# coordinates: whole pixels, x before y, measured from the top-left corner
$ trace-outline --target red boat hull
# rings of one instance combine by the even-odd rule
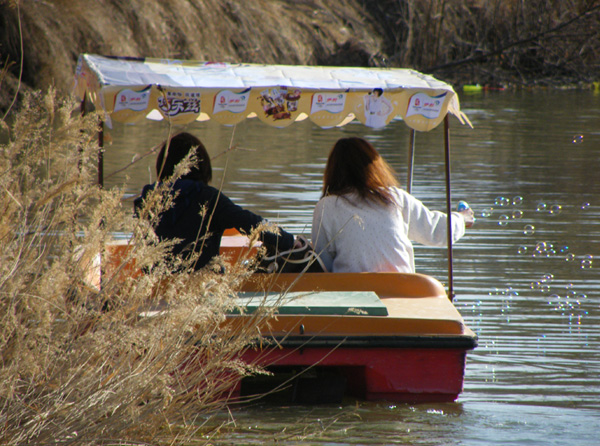
[[[450,402],[456,400],[462,390],[466,356],[466,351],[461,349],[411,348],[371,348],[367,349],[339,347],[335,349],[327,348],[272,348],[260,351],[253,350],[245,352],[243,359],[249,363],[259,364],[274,372],[292,367],[306,367],[308,371],[313,367],[320,370],[335,370],[339,377],[344,380],[344,395],[366,400],[382,400],[398,402]],[[241,386],[238,387],[233,397],[241,396]],[[244,393],[251,394],[253,389],[247,389]]]

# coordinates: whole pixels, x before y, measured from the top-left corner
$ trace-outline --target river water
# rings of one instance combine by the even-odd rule
[[[559,91],[487,92],[460,95],[462,108],[474,125],[473,130],[451,117],[452,201],[467,200],[477,214],[476,224],[454,248],[454,275],[455,303],[469,327],[479,335],[479,347],[468,354],[464,391],[455,403],[410,405],[348,400],[341,405],[272,407],[259,405],[236,409],[222,439],[212,441],[219,444],[428,445],[600,445],[600,129],[600,94],[589,91]],[[280,131],[252,119],[233,128],[210,123],[195,123],[187,128],[203,140],[214,158],[215,181],[231,199],[296,233],[309,233],[313,207],[320,195],[321,177],[329,148],[340,136],[357,135],[370,139],[397,171],[405,184],[409,130],[400,120],[378,131],[353,123],[341,129],[322,130],[306,120]],[[109,175],[162,140],[167,132],[164,123],[117,126],[106,134],[113,141],[106,153],[107,187],[124,184],[130,197],[153,177],[154,155],[144,158],[125,172]],[[445,194],[442,128],[425,134],[417,133],[413,193],[433,209],[445,209]],[[447,283],[447,263],[445,250],[416,246],[417,269]],[[221,414],[216,420],[229,421],[230,414]]]

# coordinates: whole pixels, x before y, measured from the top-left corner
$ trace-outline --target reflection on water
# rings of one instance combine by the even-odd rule
[[[476,226],[454,247],[456,305],[469,325],[479,336],[480,347],[469,354],[464,392],[455,404],[407,406],[349,401],[341,407],[283,408],[248,407],[236,413],[236,425],[227,438],[246,444],[270,442],[275,438],[289,438],[287,444],[537,444],[596,444],[595,432],[600,428],[600,186],[600,96],[588,92],[560,91],[553,92],[491,93],[463,96],[460,103],[476,128],[470,129],[451,122],[453,202],[464,199],[478,212]],[[403,183],[406,177],[408,131],[401,121],[379,131],[352,124],[342,129],[322,130],[305,121],[281,131],[257,122],[247,122],[232,129],[208,123],[195,123],[190,129],[202,138],[214,158],[215,180],[233,200],[295,232],[309,232],[313,206],[320,197],[321,177],[329,148],[340,136],[357,135],[369,138],[396,169]],[[417,134],[413,193],[432,208],[444,209],[443,133]],[[114,171],[162,140],[166,134],[166,127],[157,124],[139,127],[121,126],[112,131],[113,146],[107,148],[106,172]],[[107,180],[108,186],[126,184],[125,191],[134,196],[153,177],[154,156],[145,157],[132,168]],[[416,250],[418,270],[447,282],[445,250],[418,246]],[[303,441],[302,432],[317,436]]]

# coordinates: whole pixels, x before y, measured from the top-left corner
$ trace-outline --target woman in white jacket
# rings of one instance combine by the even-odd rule
[[[447,214],[437,211],[431,211],[419,200],[400,188],[395,173],[369,142],[361,138],[353,137],[339,139],[331,150],[324,173],[323,194],[314,211],[312,230],[312,238],[315,250],[321,257],[328,270],[334,272],[415,272],[413,241],[432,246],[444,246],[447,241]],[[454,242],[464,236],[465,228],[473,224],[473,210],[467,210],[452,213],[452,233]]]

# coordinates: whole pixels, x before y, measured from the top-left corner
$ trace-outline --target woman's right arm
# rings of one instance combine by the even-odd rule
[[[429,246],[445,246],[447,242],[447,221],[448,215],[442,212],[429,210],[422,202],[406,192],[403,211],[408,220],[408,235],[410,240]],[[462,214],[453,211],[450,216],[452,224],[452,228],[453,242],[457,242],[465,233],[465,220]]]
[[[243,231],[248,234],[258,226],[264,219],[260,216],[234,203],[223,193],[219,193],[217,200],[216,211],[212,217],[216,226],[224,229],[233,228]],[[261,234],[261,240],[268,246],[275,247],[280,251],[285,251],[291,249],[294,245],[294,236],[279,227],[279,234],[269,231],[263,231]]]

